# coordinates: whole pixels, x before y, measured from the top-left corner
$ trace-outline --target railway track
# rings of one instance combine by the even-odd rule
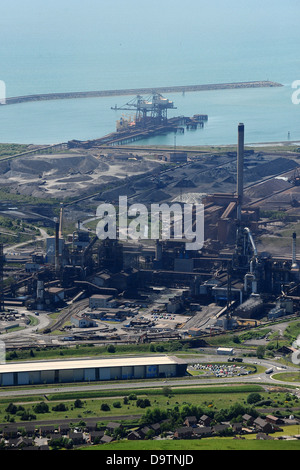
[[[78,314],[89,305],[89,299],[85,299],[81,301],[80,301],[74,305],[69,305],[71,306],[67,307],[66,311],[62,313],[59,317],[52,325],[47,328],[48,331],[52,332],[56,330],[59,330],[66,322],[70,320],[71,316]]]

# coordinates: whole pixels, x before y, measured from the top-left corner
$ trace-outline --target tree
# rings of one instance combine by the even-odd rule
[[[52,408],[53,411],[67,411],[68,409],[68,407],[63,403],[61,403],[53,407]]]
[[[128,400],[137,400],[137,395],[133,393],[131,393],[128,398],[130,399]]]
[[[153,439],[153,438],[155,435],[155,431],[152,429],[151,429],[147,432],[146,437],[146,439],[149,440],[149,439]]]
[[[107,403],[103,403],[101,406],[101,410],[104,411],[110,411],[110,408],[108,404]]]
[[[265,347],[263,346],[258,346],[256,352],[258,358],[262,359],[264,357],[265,351]]]
[[[74,403],[74,407],[77,408],[81,408],[83,407],[83,403],[80,399],[76,399]]]
[[[18,409],[17,410],[17,406],[12,403],[10,403],[5,410],[8,413],[12,414],[16,414],[16,413]]]
[[[262,399],[260,394],[258,392],[254,392],[250,394],[249,394],[247,398],[247,403],[249,404],[253,404],[258,402]]]
[[[107,351],[110,353],[115,353],[116,351],[116,349],[114,345],[110,345],[107,347]]]
[[[37,404],[33,407],[34,412],[39,414],[42,413],[48,413],[49,411],[49,407],[47,403],[41,402]]]

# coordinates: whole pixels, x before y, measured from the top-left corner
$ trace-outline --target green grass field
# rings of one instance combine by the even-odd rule
[[[22,405],[28,413],[33,413],[36,417],[33,421],[53,420],[68,419],[72,422],[83,420],[87,418],[96,418],[99,423],[108,418],[114,419],[118,416],[124,416],[123,420],[144,415],[148,409],[137,406],[137,400],[131,399],[125,404],[123,399],[126,394],[127,398],[133,391],[114,391],[114,396],[107,396],[108,392],[103,391],[63,393],[63,388],[60,394],[44,396],[29,397],[28,400],[24,397],[17,400],[7,398],[0,400],[0,422],[5,423],[8,418],[7,407],[12,401],[16,406]],[[262,387],[254,385],[246,386],[230,386],[186,388],[173,389],[166,391],[163,386],[160,390],[134,390],[137,398],[148,398],[152,407],[163,409],[173,409],[177,406],[181,407],[185,405],[202,407],[204,411],[216,411],[229,408],[237,403],[248,407],[247,400],[250,393],[257,392],[261,395],[261,400],[271,400],[271,405],[262,407],[271,409],[282,410],[285,414],[287,409],[299,409],[299,400],[295,397],[287,396],[285,392],[268,393],[263,391]],[[37,413],[34,408],[36,403],[46,402],[50,411],[46,413]],[[19,424],[24,423],[20,414],[11,414],[9,418]],[[64,411],[55,411],[51,409],[55,406],[62,403],[67,407]],[[74,405],[76,399],[80,399],[83,405],[77,409]],[[103,411],[100,406],[106,403],[109,407],[108,411]]]
[[[115,452],[122,451],[178,451],[187,452],[187,451],[210,450],[208,451],[217,450],[269,450],[300,450],[300,441],[269,440],[267,441],[250,439],[240,440],[229,438],[207,438],[199,440],[173,440],[137,441],[125,441],[127,440],[96,446],[90,446],[84,450],[111,451]]]

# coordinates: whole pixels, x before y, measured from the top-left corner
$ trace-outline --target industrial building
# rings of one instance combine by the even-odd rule
[[[174,334],[181,339],[186,334],[197,337],[206,331],[200,320],[206,315],[204,324],[211,319],[209,331],[238,328],[243,325],[256,325],[261,318],[275,319],[283,315],[297,313],[300,305],[300,261],[297,255],[297,233],[292,234],[290,255],[274,255],[266,251],[259,252],[256,242],[262,224],[259,204],[251,205],[246,196],[244,181],[249,183],[249,173],[243,174],[251,151],[244,149],[244,125],[239,123],[237,152],[228,152],[225,163],[233,166],[233,173],[230,178],[233,184],[231,193],[203,193],[204,217],[204,247],[200,250],[186,250],[186,239],[168,239],[125,241],[118,238],[102,240],[79,224],[73,233],[63,237],[64,210],[68,205],[61,205],[60,218],[55,223],[55,236],[47,239],[45,254],[41,256],[34,255],[25,272],[19,273],[15,283],[3,289],[3,305],[16,306],[19,301],[28,309],[50,311],[55,308],[71,306],[69,318],[66,312],[62,313],[63,318],[49,328],[51,332],[61,328],[69,319],[77,328],[86,327],[95,320],[118,323],[126,320],[125,330],[121,325],[114,341],[126,344],[152,339],[169,340]],[[200,318],[193,324],[189,324],[183,334],[185,321],[178,323],[169,323],[167,330],[161,326],[162,318],[144,318],[138,308],[150,309],[157,291],[170,288],[181,291],[178,298],[166,298],[162,308],[165,313],[175,314],[179,312]],[[157,194],[160,203],[160,188],[167,184],[180,193],[185,186],[178,186],[178,179],[172,177],[175,164],[162,171],[148,175],[152,185],[147,186],[148,204]],[[203,158],[196,159],[189,170],[190,160],[186,152],[169,152],[170,160],[180,158],[177,171],[184,182],[186,171],[195,172],[204,181],[207,169],[202,172]],[[255,156],[250,162],[254,172],[261,166],[268,180],[279,174],[278,167],[274,173],[265,173],[268,162],[260,165]],[[115,191],[106,193],[107,201],[116,201],[120,194],[118,185]],[[214,166],[213,155],[206,158],[213,170],[224,165],[223,156],[220,164]],[[86,306],[80,311],[76,310],[77,301],[86,299]],[[136,189],[138,195],[144,183],[142,176]],[[101,337],[102,342],[109,342],[111,337]],[[128,311],[126,304],[134,305],[134,310]],[[0,261],[5,265],[5,257],[0,253]],[[218,314],[212,312],[216,305],[219,309]],[[131,188],[126,183],[124,191]],[[140,179],[138,174],[133,181]]]
[[[154,356],[150,357],[130,357],[80,360],[56,361],[4,364],[0,366],[0,386],[9,386],[43,384],[52,384],[82,382],[118,380],[158,378],[177,377],[184,376],[186,372],[187,366],[186,362],[176,357],[164,356]]]

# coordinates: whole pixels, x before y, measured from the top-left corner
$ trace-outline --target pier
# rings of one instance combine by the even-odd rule
[[[197,129],[198,127],[203,128],[205,123],[208,119],[208,115],[196,115],[191,118],[183,116],[175,117],[169,119],[159,124],[150,124],[145,127],[138,126],[120,131],[111,133],[101,138],[93,140],[83,141],[73,140],[68,142],[68,148],[89,148],[107,146],[124,145],[132,143],[136,141],[150,138],[159,135],[166,134],[170,132],[179,133],[184,133],[185,130],[183,126],[186,126],[186,129]]]
[[[164,87],[142,88],[130,89],[108,90],[97,91],[75,92],[54,93],[44,94],[37,94],[13,97],[7,97],[3,105],[0,101],[0,106],[39,101],[70,99],[75,99],[103,97],[150,94],[155,93],[177,93],[194,92],[218,90],[253,88],[261,88],[282,87],[282,84],[270,81],[253,81],[249,82],[226,83],[216,84],[193,85],[179,86],[168,86]]]

